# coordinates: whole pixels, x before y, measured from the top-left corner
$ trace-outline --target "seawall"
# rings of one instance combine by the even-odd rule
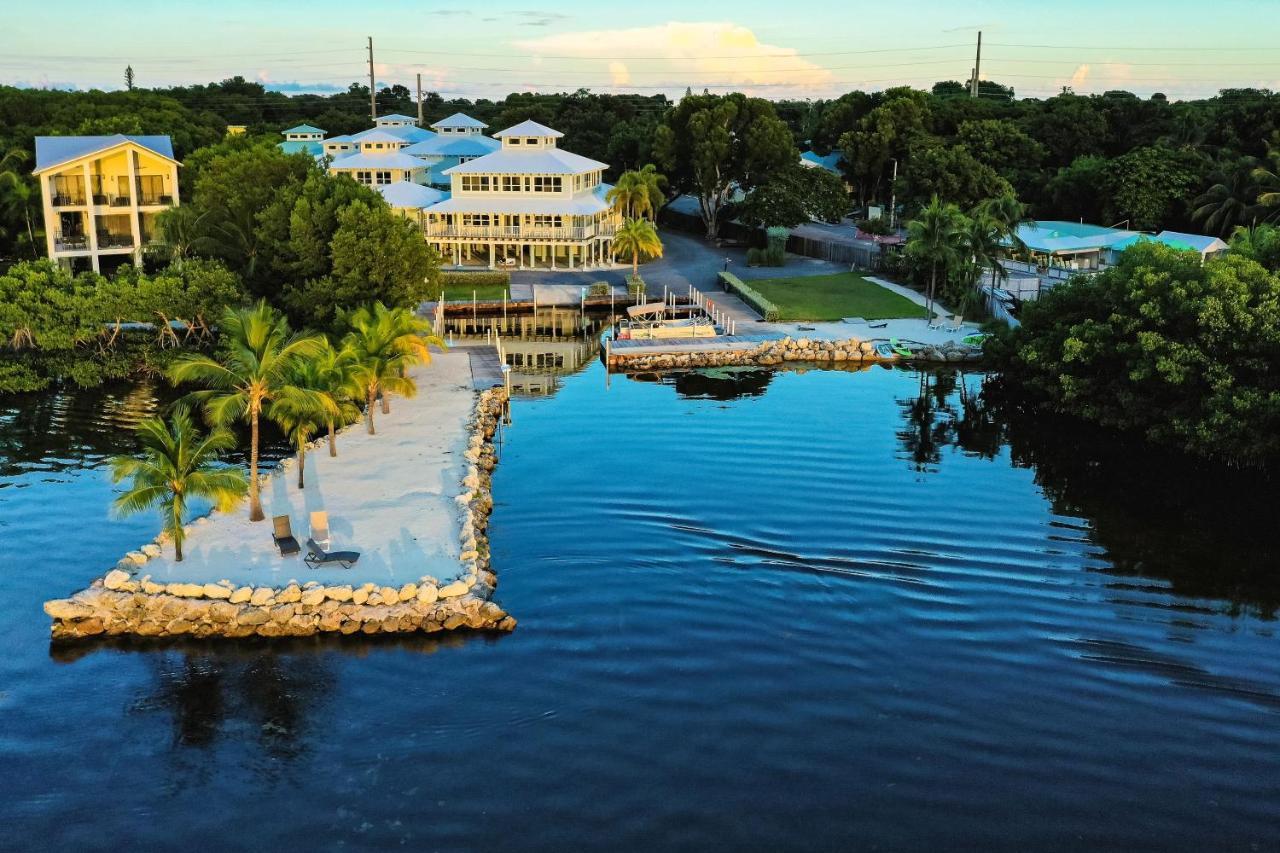
[[[912,363],[978,363],[984,358],[980,348],[953,342],[940,345],[917,345],[912,347],[912,355],[886,358],[877,353],[877,342],[852,338],[837,340],[825,340],[787,337],[781,339],[745,344],[739,349],[705,348],[705,343],[692,342],[686,351],[677,346],[664,346],[658,352],[648,352],[643,348],[614,349],[608,354],[609,370],[638,371],[721,366],[773,366],[788,362],[847,363],[907,362]]]

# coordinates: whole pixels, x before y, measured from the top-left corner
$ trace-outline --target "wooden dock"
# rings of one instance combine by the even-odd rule
[[[638,339],[615,340],[610,342],[612,352],[628,357],[655,354],[680,354],[698,352],[737,351],[752,349],[762,343],[784,339],[786,335],[779,333],[760,333],[758,334],[735,335],[700,338]]]
[[[459,343],[450,348],[450,352],[462,352],[467,354],[470,360],[472,384],[477,391],[506,385],[502,359],[497,346],[481,343]]]

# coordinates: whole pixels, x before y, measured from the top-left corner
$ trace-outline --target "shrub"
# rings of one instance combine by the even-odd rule
[[[610,293],[611,288],[608,282],[601,281],[591,284],[588,291],[588,295],[593,297],[606,296]]]
[[[872,219],[859,219],[856,224],[859,230],[868,234],[885,236],[891,233],[888,219],[882,216]]]
[[[506,271],[441,271],[442,288],[475,288],[495,285],[510,286],[510,273]]]
[[[748,266],[760,266],[764,264],[764,257],[765,253],[763,249],[757,248],[750,248],[747,252],[746,258]]]
[[[639,297],[645,295],[647,291],[646,285],[642,277],[638,275],[632,275],[627,277],[627,282],[628,294],[633,297]]]
[[[723,289],[737,296],[759,313],[764,320],[772,322],[778,319],[779,312],[776,306],[732,273],[726,272],[719,272],[718,277]]]
[[[771,267],[780,267],[785,265],[785,252],[781,247],[771,246],[764,252],[764,265]]]

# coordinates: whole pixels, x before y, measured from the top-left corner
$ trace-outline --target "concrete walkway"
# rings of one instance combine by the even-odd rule
[[[306,453],[306,489],[298,490],[296,460],[270,478],[263,488],[264,522],[249,522],[246,505],[228,514],[215,514],[191,527],[182,564],[174,562],[172,545],[164,544],[162,555],[147,562],[139,571],[157,582],[214,582],[226,578],[238,584],[284,585],[292,579],[330,584],[374,582],[399,585],[428,574],[447,582],[460,574],[458,530],[461,519],[453,499],[461,491],[468,422],[476,396],[472,388],[471,359],[468,352],[433,353],[431,365],[411,372],[419,387],[415,398],[392,398],[390,415],[375,412],[376,435],[368,435],[362,420],[338,435],[338,457],[330,459],[326,445]],[[282,558],[273,544],[271,517],[288,514],[295,536],[305,549],[310,511],[327,510],[332,536],[331,550],[355,550],[362,555],[352,570],[331,567],[308,569],[300,554]]]

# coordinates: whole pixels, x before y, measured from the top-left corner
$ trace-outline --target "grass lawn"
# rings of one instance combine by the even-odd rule
[[[507,290],[507,286],[499,284],[490,284],[470,287],[449,286],[445,288],[444,301],[461,301],[468,302],[472,301],[474,291],[476,299],[480,301],[501,301]]]
[[[745,283],[777,306],[780,321],[833,321],[848,317],[860,317],[870,320],[922,317],[925,309],[908,299],[852,273],[840,273],[835,275],[787,277],[749,281]]]

